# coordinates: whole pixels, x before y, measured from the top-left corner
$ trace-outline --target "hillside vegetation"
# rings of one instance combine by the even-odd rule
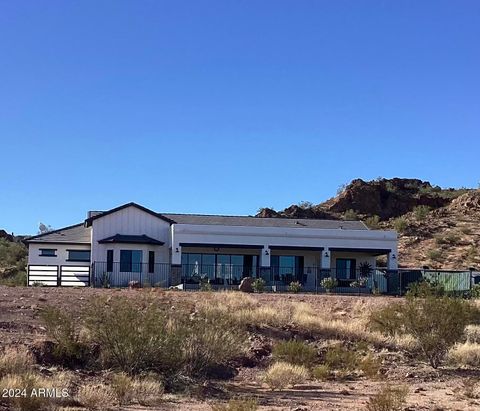
[[[5,232],[4,230],[0,230],[0,284],[13,285],[22,285],[26,284],[26,268],[28,251],[25,245],[15,237]]]
[[[433,268],[465,269],[471,267],[478,267],[480,263],[480,190],[463,188],[459,189],[443,189],[421,180],[395,178],[366,181],[358,179],[339,189],[337,196],[317,205],[307,202],[302,202],[279,212],[269,208],[259,210],[258,217],[341,219],[348,220],[363,220],[371,229],[393,229],[399,232],[399,261],[403,267],[419,267],[427,265]]]

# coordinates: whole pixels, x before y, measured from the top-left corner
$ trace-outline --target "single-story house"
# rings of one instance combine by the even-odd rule
[[[75,285],[126,286],[131,280],[150,285],[196,287],[207,280],[212,286],[237,286],[244,277],[264,278],[268,286],[285,287],[293,281],[298,281],[307,289],[319,286],[319,278],[330,276],[337,279],[340,286],[347,286],[351,282],[376,270],[377,256],[384,255],[388,258],[386,270],[397,270],[397,232],[369,229],[363,222],[288,218],[261,218],[257,217],[158,213],[135,203],[129,203],[106,211],[89,211],[86,219],[81,223],[31,237],[26,240],[29,247],[29,286],[38,282],[48,285]]]

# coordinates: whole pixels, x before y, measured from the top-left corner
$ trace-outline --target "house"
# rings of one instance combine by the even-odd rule
[[[39,282],[48,285],[86,285],[105,286],[126,286],[131,280],[154,285],[169,286],[181,284],[185,287],[196,288],[201,281],[207,281],[214,286],[229,287],[238,285],[243,277],[263,277],[268,285],[280,289],[297,280],[307,289],[319,288],[319,279],[329,276],[336,278],[340,286],[347,286],[360,276],[367,276],[376,271],[377,256],[384,255],[388,258],[386,270],[397,270],[397,235],[395,231],[370,230],[361,221],[344,221],[309,219],[260,218],[256,217],[158,213],[135,203],[129,203],[107,211],[89,211],[85,222],[28,238],[29,285]]]

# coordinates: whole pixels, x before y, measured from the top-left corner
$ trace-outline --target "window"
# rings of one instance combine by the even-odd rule
[[[142,272],[142,250],[120,250],[120,272]]]
[[[336,258],[336,275],[338,279],[356,279],[356,259],[352,259]]]
[[[107,250],[107,272],[113,272],[113,266],[114,250]]]
[[[90,260],[90,250],[67,250],[68,254],[68,261],[89,262]]]
[[[305,280],[303,275],[304,267],[304,256],[271,256],[271,265],[274,276],[275,281],[283,281],[286,285],[293,281],[299,281],[303,284]]]
[[[148,260],[148,273],[154,273],[155,271],[155,252],[153,251],[149,251]]]
[[[39,256],[54,257],[56,257],[56,249],[40,249],[40,253]]]

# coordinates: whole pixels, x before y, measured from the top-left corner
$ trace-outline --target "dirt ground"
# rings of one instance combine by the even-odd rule
[[[468,377],[480,378],[480,370],[465,370],[446,368],[436,371],[425,365],[403,359],[396,360],[395,353],[391,353],[391,358],[388,368],[380,381],[372,381],[362,377],[349,381],[310,382],[292,389],[276,392],[272,392],[260,382],[263,368],[259,366],[252,368],[241,368],[238,375],[232,381],[222,382],[208,382],[204,388],[204,400],[199,399],[202,395],[190,398],[167,394],[163,405],[149,410],[184,410],[195,411],[211,410],[211,404],[217,401],[215,393],[223,390],[236,396],[257,398],[260,410],[363,410],[369,398],[386,382],[408,386],[409,390],[406,410],[480,410],[480,400],[466,398],[464,384]],[[30,345],[37,341],[45,338],[45,330],[38,318],[38,310],[48,305],[53,305],[69,311],[76,312],[87,305],[90,298],[96,295],[124,295],[135,299],[140,293],[149,291],[125,290],[2,287],[0,285],[0,347],[19,344]],[[354,318],[360,306],[374,307],[388,304],[397,299],[388,297],[318,295],[253,294],[259,305],[268,305],[278,301],[305,302],[320,312],[327,312],[338,318]],[[165,298],[173,305],[205,298],[205,293],[195,292],[157,292],[158,298]],[[143,410],[148,408],[126,407],[130,410]]]

